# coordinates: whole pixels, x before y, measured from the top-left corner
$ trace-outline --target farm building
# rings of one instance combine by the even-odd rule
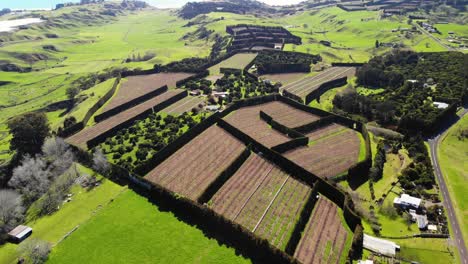
[[[400,246],[395,243],[390,241],[377,238],[364,234],[364,239],[363,246],[364,248],[374,252],[379,253],[383,255],[392,257],[396,255],[396,251],[400,249]]]
[[[32,228],[23,225],[19,225],[8,233],[9,236],[11,241],[16,243],[20,243],[32,234]]]
[[[212,111],[217,111],[221,108],[220,107],[219,105],[211,105],[204,107],[207,109],[205,110]]]
[[[411,208],[418,209],[420,205],[422,200],[419,198],[413,197],[407,194],[403,194],[399,197],[396,197],[394,200],[394,206],[404,208]]]
[[[428,224],[428,220],[426,215],[417,215],[416,217],[416,221],[419,229],[422,230],[428,229],[427,228]]]

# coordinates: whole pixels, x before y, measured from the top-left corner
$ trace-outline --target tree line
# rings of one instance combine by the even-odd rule
[[[416,134],[422,131],[429,133],[433,131],[434,127],[445,111],[434,106],[433,102],[438,101],[451,104],[468,100],[468,92],[466,88],[466,76],[464,64],[468,55],[457,52],[427,53],[417,53],[409,51],[398,51],[384,56],[378,56],[372,59],[366,64],[357,70],[357,84],[364,87],[385,89],[382,93],[367,95],[362,95],[353,90],[349,90],[336,96],[333,101],[335,109],[340,112],[359,116],[369,121],[375,120],[382,125],[390,127],[397,127],[399,131],[412,134]]]

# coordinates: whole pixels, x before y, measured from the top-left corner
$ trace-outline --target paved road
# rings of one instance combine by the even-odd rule
[[[435,37],[435,36],[424,29],[418,24],[417,23],[413,23],[421,32],[431,38],[445,48],[450,51],[455,51],[456,49],[444,43],[439,39]]]
[[[463,238],[459,223],[458,222],[446,184],[439,165],[437,154],[437,148],[446,131],[446,130],[429,140],[432,161],[436,177],[438,178],[439,186],[443,196],[444,200],[444,207],[450,220],[450,223],[452,227],[453,235],[452,239],[454,242],[457,249],[458,249],[462,264],[468,264],[468,253],[465,242]],[[461,116],[463,116],[468,113],[468,109],[465,108]]]

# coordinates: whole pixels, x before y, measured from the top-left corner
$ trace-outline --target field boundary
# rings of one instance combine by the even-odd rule
[[[147,110],[125,121],[120,123],[114,127],[107,131],[98,135],[91,139],[86,142],[87,147],[90,149],[102,142],[108,137],[115,134],[117,131],[126,127],[133,123],[135,121],[144,118],[153,112],[157,112],[187,96],[187,90],[171,97]]]
[[[100,114],[95,116],[94,119],[96,123],[100,122],[117,114],[122,112],[135,106],[151,99],[167,91],[168,91],[168,89],[167,84],[163,86],[158,88],[150,92],[138,97],[133,99],[113,108],[106,111]]]
[[[214,195],[238,170],[251,154],[251,150],[248,145],[243,152],[224,170],[218,175],[214,181],[210,183],[210,184],[203,192],[197,200],[198,203],[203,204],[207,203]]]
[[[348,227],[352,230],[361,225],[361,220],[354,211],[354,205],[349,195],[334,187],[327,181],[317,176],[286,158],[276,151],[261,144],[224,120],[222,118],[231,112],[245,106],[250,106],[273,101],[282,101],[300,109],[308,109],[307,112],[313,112],[321,116],[331,115],[324,111],[304,106],[297,107],[298,103],[277,94],[252,98],[236,102],[223,112],[217,112],[184,134],[159,152],[144,166],[139,168],[138,173],[146,173],[160,164],[188,142],[211,126],[217,125],[248,146],[236,161],[244,159],[246,154],[250,154],[250,149],[256,153],[260,153],[266,159],[298,181],[303,183],[326,197],[343,210],[343,216]],[[141,177],[135,178],[125,169],[113,165],[112,178],[118,181],[130,182],[147,190],[151,198],[155,198],[155,202],[167,201],[171,209],[176,211],[181,210],[182,217],[194,222],[194,217],[210,230],[214,232],[223,231],[223,236],[229,235],[230,243],[235,243],[237,247],[250,251],[255,251],[256,258],[260,255],[275,263],[297,263],[295,259],[287,253],[271,245],[268,241],[257,236],[253,232],[215,212],[206,206],[198,202],[179,195],[157,184],[151,182]],[[301,222],[297,219],[293,231],[296,236],[300,234],[300,226]],[[218,177],[219,182],[213,185],[213,190],[208,192],[215,192],[216,186],[227,179],[223,177]],[[288,250],[293,250],[293,242],[289,242],[293,237],[296,241],[299,238],[291,236],[286,245],[290,244]],[[363,124],[348,120],[357,127],[363,127]],[[231,167],[235,170],[236,162],[232,162],[225,171]],[[305,204],[300,215],[307,215]],[[85,152],[89,163],[92,159],[89,153]],[[206,194],[204,200],[211,195]]]
[[[85,128],[87,124],[93,115],[110,99],[111,99],[117,89],[117,88],[120,83],[121,79],[121,77],[117,77],[111,89],[90,108],[85,116],[82,121],[60,132],[60,133],[57,134],[62,137],[68,137],[72,135]]]

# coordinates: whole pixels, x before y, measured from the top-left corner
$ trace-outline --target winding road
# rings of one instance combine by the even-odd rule
[[[439,183],[440,190],[442,194],[444,202],[444,207],[447,213],[452,230],[453,234],[452,240],[453,240],[456,247],[458,249],[461,261],[462,264],[468,264],[468,254],[466,246],[460,227],[459,223],[456,217],[456,213],[453,207],[449,192],[442,173],[438,159],[437,152],[437,148],[448,128],[443,131],[433,138],[428,140],[430,147],[432,163],[434,168],[434,171]],[[468,113],[468,109],[466,107],[460,116],[462,117]]]

